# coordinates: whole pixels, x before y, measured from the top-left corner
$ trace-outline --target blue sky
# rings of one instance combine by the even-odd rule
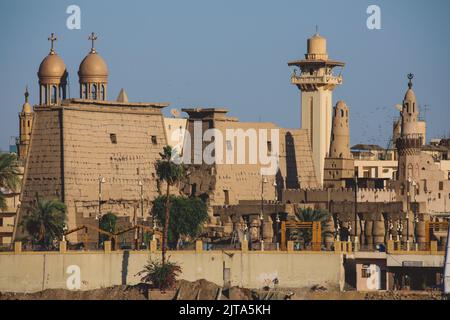
[[[10,137],[18,134],[18,113],[23,103],[24,86],[29,85],[31,103],[38,103],[37,67],[49,51],[48,35],[54,31],[58,37],[56,50],[66,63],[70,76],[71,96],[76,98],[78,91],[77,71],[79,64],[90,48],[89,33],[93,31],[98,34],[97,49],[109,65],[109,98],[114,100],[123,86],[131,101],[171,102],[170,108],[195,107],[228,107],[233,115],[244,121],[271,121],[283,127],[295,128],[300,126],[299,91],[289,83],[291,71],[286,63],[291,60],[302,58],[306,50],[306,39],[314,33],[317,24],[320,33],[328,39],[329,57],[347,62],[343,75],[345,84],[334,91],[334,103],[341,99],[345,100],[350,108],[351,143],[375,143],[385,146],[392,130],[392,120],[398,113],[393,106],[401,101],[407,86],[406,73],[415,73],[414,88],[420,104],[431,106],[426,115],[428,126],[428,138],[450,133],[449,119],[450,31],[450,0],[418,1],[403,0],[387,1],[343,0],[299,1],[228,0],[150,1],[49,0],[31,1],[0,1],[0,91],[2,99],[0,109],[0,149],[7,149]],[[367,8],[371,3],[381,7],[382,30],[370,30],[366,28]],[[69,30],[66,26],[66,9],[71,3],[81,7],[81,30]]]

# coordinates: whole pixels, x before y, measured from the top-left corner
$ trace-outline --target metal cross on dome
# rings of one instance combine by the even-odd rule
[[[57,38],[54,33],[51,33],[51,35],[48,39],[49,42],[50,40],[51,44],[51,48],[50,52],[53,53],[54,53],[54,42],[57,41]]]
[[[94,47],[94,43],[98,38],[94,32],[92,32],[88,39],[91,40],[92,43],[91,48],[91,52],[95,52],[96,51]]]

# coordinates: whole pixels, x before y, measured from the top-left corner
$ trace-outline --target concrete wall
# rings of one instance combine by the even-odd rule
[[[226,267],[230,269],[230,281],[232,286],[240,286],[250,288],[260,288],[271,283],[276,277],[279,281],[279,286],[293,288],[310,287],[317,284],[326,286],[333,289],[341,289],[344,281],[343,259],[341,254],[329,253],[290,253],[272,252],[210,251],[206,252],[178,251],[169,253],[170,261],[177,261],[181,265],[183,273],[180,278],[192,281],[199,279],[205,279],[220,285],[224,284],[223,274]],[[87,290],[124,284],[134,284],[139,283],[139,277],[135,275],[141,270],[149,258],[160,258],[160,253],[119,251],[109,253],[97,252],[40,253],[34,252],[17,254],[9,253],[0,253],[0,292],[34,292],[52,288],[67,288],[66,283],[69,276],[66,269],[72,265],[79,266],[81,273],[81,290]]]

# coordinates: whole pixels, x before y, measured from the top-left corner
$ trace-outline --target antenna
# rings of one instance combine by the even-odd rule
[[[423,113],[423,120],[426,121],[427,110],[428,111],[429,111],[431,107],[430,105],[426,104],[425,103],[422,109],[421,107],[421,109]]]
[[[180,117],[180,113],[178,109],[171,109],[170,111],[171,115],[175,118],[179,118]]]

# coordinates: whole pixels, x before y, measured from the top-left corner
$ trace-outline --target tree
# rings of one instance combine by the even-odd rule
[[[160,181],[164,181],[166,184],[166,191],[164,207],[165,209],[162,245],[162,264],[164,265],[166,260],[167,242],[168,233],[170,217],[170,188],[184,178],[185,174],[185,168],[182,164],[178,164],[172,161],[172,156],[176,154],[170,146],[165,146],[162,153],[160,153],[161,159],[157,160],[155,165],[156,173]]]
[[[206,205],[201,199],[193,197],[170,196],[170,223],[168,229],[168,242],[172,248],[175,247],[178,241],[181,236],[189,236],[193,238],[197,237],[201,232],[203,223],[208,220],[208,215]],[[153,201],[153,214],[160,221],[165,222],[165,210],[166,196],[160,196]]]
[[[19,183],[19,165],[17,157],[13,154],[3,153],[0,156],[0,209],[6,209],[7,205],[6,204],[5,196],[6,192],[12,191],[16,191],[17,187]]]
[[[100,218],[99,224],[99,228],[104,231],[115,234],[114,233],[116,232],[117,216],[114,214],[110,212],[107,213]],[[104,234],[100,234],[99,237],[99,243],[101,244],[106,240],[108,240],[108,236]]]
[[[28,208],[28,214],[24,217],[23,224],[28,233],[31,235],[33,242],[39,244],[45,248],[49,248],[54,240],[61,240],[64,232],[64,228],[66,220],[66,205],[58,200],[51,200],[43,199],[36,195],[36,200],[33,205]]]
[[[330,212],[323,210],[316,210],[309,208],[305,209],[300,209],[296,212],[296,216],[299,221],[306,222],[321,222],[321,227],[322,233],[326,223],[330,218]],[[305,243],[310,243],[312,239],[312,235],[311,230],[307,229],[302,231],[298,234],[304,239]]]

